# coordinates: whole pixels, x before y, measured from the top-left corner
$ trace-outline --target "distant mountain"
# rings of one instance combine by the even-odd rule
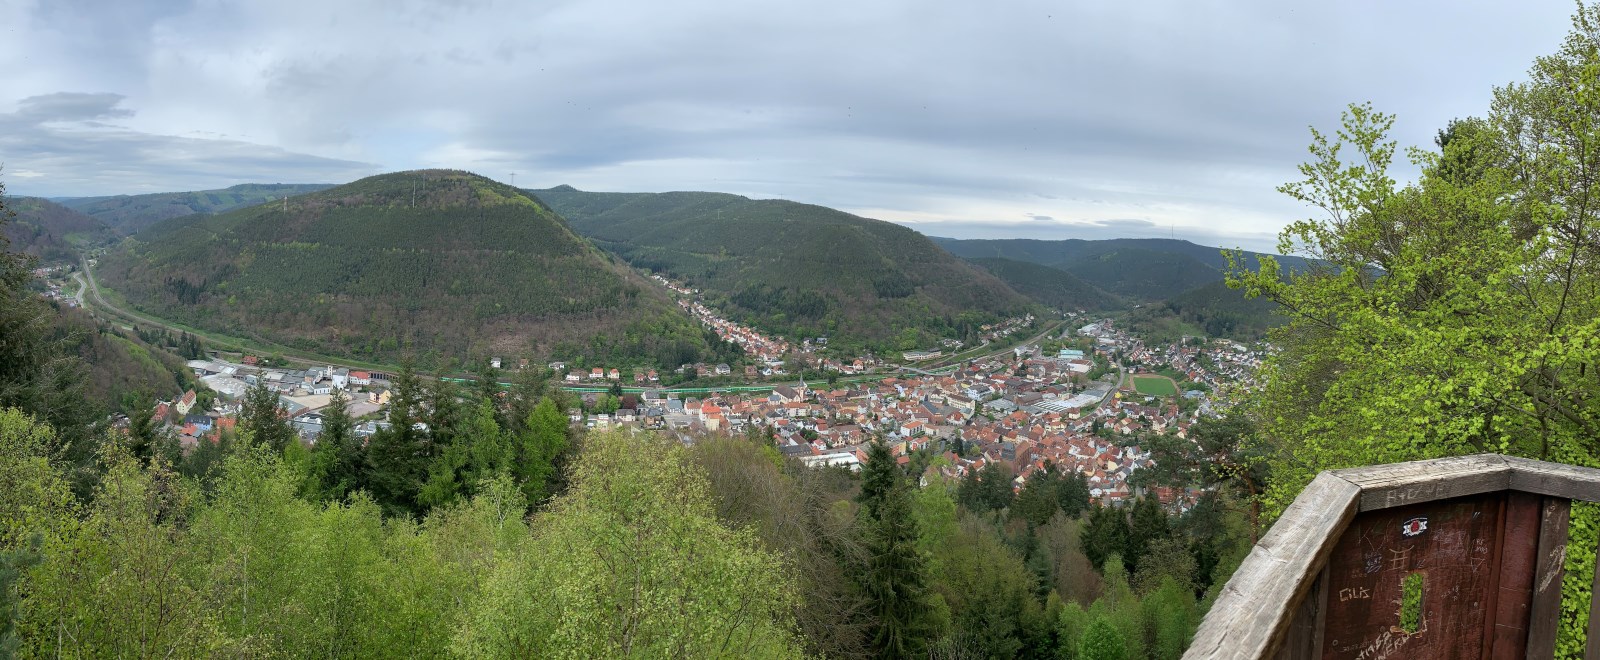
[[[74,261],[82,248],[105,243],[113,238],[113,232],[99,220],[42,198],[19,197],[7,200],[6,205],[18,214],[0,228],[11,243],[12,250],[36,256],[44,263]]]
[[[936,237],[934,241],[954,254],[968,258],[997,257],[1030,262],[1065,270],[1109,292],[1148,301],[1164,300],[1209,283],[1222,280],[1227,263],[1220,248],[1197,245],[1188,241],[1168,239],[1050,240],[1020,239],[956,239]],[[1275,256],[1281,265],[1290,269],[1303,267],[1305,263],[1302,258]],[[1245,263],[1254,267],[1258,253],[1244,252]]]
[[[381,175],[290,199],[287,205],[259,205],[216,215],[194,215],[165,221],[138,234],[125,248],[107,255],[100,269],[101,281],[150,314],[203,328],[318,352],[394,360],[406,355],[449,360],[489,355],[595,359],[603,362],[671,365],[727,355],[730,347],[709,336],[658,289],[589,244],[546,206],[520,191],[463,171],[429,170]]]
[[[1002,280],[1013,289],[1047,306],[1065,310],[1103,310],[1121,307],[1123,303],[1116,297],[1066,271],[1033,263],[1002,258],[988,257],[968,259]]]
[[[562,215],[579,232],[638,267],[667,274],[719,298],[735,315],[762,328],[793,336],[836,335],[882,347],[921,346],[936,336],[962,336],[987,319],[1019,312],[1031,303],[998,278],[949,254],[920,233],[899,225],[860,217],[830,208],[781,200],[754,200],[737,195],[703,192],[635,193],[592,193],[563,187],[531,191]]]
[[[331,188],[333,184],[242,184],[219,190],[71,198],[56,200],[62,205],[95,218],[124,235],[134,234],[162,220],[202,213],[219,213]]]
[[[1132,330],[1153,341],[1167,341],[1186,335],[1200,335],[1250,341],[1264,338],[1269,329],[1282,324],[1286,319],[1278,314],[1280,306],[1265,298],[1247,299],[1242,291],[1231,289],[1223,281],[1216,281],[1183,293],[1166,301],[1145,306],[1132,312],[1129,321]]]

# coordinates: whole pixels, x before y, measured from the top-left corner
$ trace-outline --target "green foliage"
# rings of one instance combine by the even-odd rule
[[[560,468],[571,446],[567,415],[557,408],[554,399],[546,396],[530,413],[516,449],[516,470],[528,502],[536,505],[545,501],[560,490],[562,486]]]
[[[81,250],[108,242],[113,238],[111,230],[96,219],[45,199],[21,197],[8,200],[7,205],[18,214],[11,222],[0,226],[0,234],[10,241],[11,249],[37,258],[43,263],[75,262]]]
[[[496,568],[482,595],[469,606],[468,621],[455,638],[454,651],[471,657],[773,657],[798,655],[788,612],[796,595],[776,556],[758,547],[751,532],[732,532],[717,523],[704,478],[691,469],[680,444],[660,439],[600,433],[589,437],[570,492],[556,501],[529,541],[536,547],[560,549],[550,554],[528,551]]]
[[[1278,304],[1268,299],[1247,297],[1243,292],[1230,289],[1224,281],[1214,281],[1168,299],[1159,304],[1147,306],[1129,314],[1128,329],[1150,343],[1175,341],[1186,335],[1199,335],[1249,341],[1263,339],[1269,329],[1282,325],[1285,321]]]
[[[672,365],[738,354],[713,339],[654,287],[612,262],[569,229],[561,218],[520,192],[460,171],[424,171],[383,175],[295,198],[289,204],[252,206],[217,215],[196,215],[165,221],[144,231],[124,248],[107,254],[98,272],[102,282],[148,313],[211,331],[261,339],[304,350],[397,362],[404,355],[434,354],[441,359],[460,360],[494,351],[569,359],[579,355],[619,363]]]
[[[1102,310],[1119,308],[1124,304],[1116,297],[1066,271],[1035,263],[995,257],[968,259],[993,274],[1015,290],[1045,305],[1064,310]]]
[[[1419,572],[1407,574],[1402,581],[1402,592],[1399,612],[1400,626],[1401,630],[1407,633],[1417,633],[1421,627],[1423,610],[1423,599],[1425,575]]]
[[[425,479],[429,449],[426,432],[421,428],[422,407],[419,380],[408,365],[395,378],[393,393],[389,406],[388,426],[380,429],[368,439],[366,488],[387,514],[394,515],[419,514],[425,505],[416,498]]]
[[[1084,552],[1098,570],[1111,556],[1120,554],[1128,545],[1130,530],[1125,513],[1114,507],[1097,507],[1092,510],[1088,523],[1083,529],[1081,542]]]
[[[870,446],[861,498],[869,559],[860,582],[875,622],[869,645],[874,656],[892,658],[912,657],[923,654],[935,630],[929,616],[925,559],[917,547],[920,536],[912,510],[910,485],[881,439]]]
[[[1081,660],[1131,660],[1133,657],[1128,650],[1128,643],[1119,630],[1103,616],[1098,616],[1091,621],[1084,631],[1078,646],[1077,657]]]
[[[58,321],[55,311],[29,290],[33,260],[25,255],[9,251],[9,242],[0,231],[0,407],[14,407],[37,417],[57,430],[53,436],[60,458],[75,467],[74,485],[80,495],[88,495],[94,477],[95,421],[98,416],[85,392],[86,368],[81,361],[67,358],[69,346],[53,329]],[[0,230],[8,226],[13,215],[4,196],[4,186],[0,183]]]
[[[1527,81],[1497,88],[1486,117],[1454,121],[1439,134],[1436,151],[1413,149],[1407,153],[1422,175],[1403,187],[1389,173],[1397,145],[1387,137],[1394,118],[1365,105],[1351,105],[1335,135],[1312,131],[1311,160],[1300,167],[1303,178],[1279,190],[1319,210],[1319,216],[1289,225],[1280,236],[1280,246],[1319,260],[1309,269],[1288,274],[1268,258],[1254,274],[1236,267],[1229,284],[1277,302],[1293,313],[1288,324],[1270,334],[1281,350],[1264,367],[1265,386],[1256,403],[1274,480],[1266,494],[1272,510],[1281,509],[1318,470],[1490,451],[1591,466],[1600,464],[1600,380],[1600,264],[1594,257],[1593,232],[1600,220],[1589,200],[1600,155],[1591,145],[1600,128],[1600,99],[1591,83],[1600,67],[1600,6],[1579,7],[1569,37],[1554,54],[1535,60]],[[1582,623],[1565,604],[1559,644],[1566,655],[1582,643]],[[1589,576],[1568,573],[1562,598],[1588,600]],[[1590,533],[1594,522],[1575,520],[1573,529]]]
[[[979,470],[968,470],[957,493],[957,499],[962,505],[975,512],[999,511],[1010,506],[1014,497],[1013,478],[1009,467],[999,462],[990,460]]]
[[[268,388],[264,380],[258,382],[247,390],[242,402],[239,417],[239,426],[241,431],[247,433],[252,442],[267,447],[275,453],[281,454],[293,443],[298,442],[298,437],[288,422],[287,413],[282,409],[277,393]]]
[[[990,320],[1024,310],[1029,303],[996,278],[952,257],[917,232],[891,223],[862,218],[831,209],[779,200],[753,200],[733,195],[700,192],[644,193],[590,193],[567,189],[532,191],[566,218],[576,230],[640,268],[669,275],[729,305],[738,318],[764,330],[788,336],[829,336],[833,345],[858,341],[887,350],[901,333],[911,330],[917,344],[942,336],[962,337],[964,328],[958,316],[974,312]]]
[[[1026,520],[1031,527],[1045,526],[1058,512],[1070,518],[1075,518],[1088,507],[1089,490],[1087,479],[1081,473],[1073,471],[1069,474],[1061,474],[1048,460],[1043,469],[1031,474],[1011,506],[1011,515]]]

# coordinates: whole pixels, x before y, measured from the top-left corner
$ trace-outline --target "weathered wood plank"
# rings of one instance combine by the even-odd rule
[[[1513,489],[1555,497],[1595,502],[1600,500],[1600,469],[1539,461],[1516,457],[1503,457],[1507,464],[1512,470],[1509,487]]]
[[[1512,471],[1503,456],[1484,454],[1337,470],[1333,474],[1361,488],[1360,511],[1369,511],[1509,489]]]
[[[1529,613],[1528,638],[1526,657],[1536,660],[1542,660],[1554,657],[1558,623],[1560,619],[1560,607],[1569,528],[1570,500],[1557,497],[1544,497],[1542,505],[1533,596]]]
[[[1541,508],[1543,498],[1529,493],[1509,492],[1507,498],[1504,519],[1503,538],[1499,561],[1495,616],[1492,627],[1488,632],[1491,638],[1490,658],[1512,660],[1523,658],[1528,644],[1529,617],[1535,584]]]
[[[1333,474],[1324,472],[1307,487],[1254,548],[1224,587],[1200,626],[1184,658],[1214,658],[1259,659],[1269,657],[1286,638],[1291,618],[1310,590],[1314,578],[1319,575],[1332,548],[1356,512],[1361,488]]]
[[[1324,617],[1327,607],[1329,575],[1326,563],[1299,607],[1290,625],[1285,641],[1275,656],[1279,660],[1311,660],[1321,657],[1321,633],[1324,623]]]

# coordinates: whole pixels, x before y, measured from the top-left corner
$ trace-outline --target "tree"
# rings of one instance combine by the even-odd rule
[[[1094,509],[1089,518],[1088,524],[1083,528],[1081,544],[1084,552],[1096,569],[1100,569],[1109,557],[1123,552],[1128,545],[1129,529],[1127,519],[1121,510],[1114,507],[1099,507]]]
[[[862,485],[857,500],[862,506],[866,518],[874,520],[878,519],[885,501],[901,480],[901,472],[889,448],[882,438],[878,436],[868,447],[867,461],[862,467]]]
[[[268,447],[276,453],[282,453],[295,438],[295,432],[289,424],[285,413],[279,405],[279,397],[263,381],[259,381],[248,389],[241,405],[239,424],[240,430],[250,434],[251,442]]]
[[[1127,648],[1128,644],[1122,633],[1103,616],[1098,616],[1091,621],[1083,632],[1077,654],[1078,660],[1132,660]]]
[[[70,337],[53,337],[55,310],[27,287],[32,280],[33,258],[11,250],[6,228],[15,214],[6,204],[4,183],[0,183],[0,407],[12,407],[35,416],[58,431],[52,436],[61,459],[74,466],[74,490],[82,497],[90,495],[97,472],[96,459],[99,437],[95,413],[85,394],[87,371],[82,361],[69,356]]]
[[[919,535],[911,510],[908,487],[895,470],[895,481],[883,495],[873,516],[868,516],[867,546],[871,555],[861,584],[868,598],[870,610],[876,619],[870,645],[874,655],[881,658],[909,658],[922,654],[931,636],[924,560],[917,547]]]
[[[557,408],[553,397],[545,397],[529,415],[517,447],[515,470],[529,505],[538,505],[559,492],[561,484],[561,465],[570,447],[568,417]]]
[[[1138,499],[1132,507],[1126,543],[1121,553],[1130,573],[1137,573],[1144,557],[1148,553],[1155,542],[1169,538],[1170,528],[1167,517],[1158,500],[1152,497],[1143,497]]]
[[[497,567],[480,597],[473,599],[453,650],[468,657],[797,657],[800,653],[791,630],[795,588],[783,570],[779,555],[761,548],[750,530],[734,531],[718,523],[704,477],[693,468],[681,443],[652,436],[628,436],[613,432],[590,435],[576,466],[571,491],[556,499],[542,524],[536,526],[531,550]]]
[[[408,363],[396,377],[388,418],[388,425],[369,437],[367,456],[368,486],[372,495],[388,514],[412,514],[420,511],[416,497],[426,475],[427,455],[424,432],[418,428],[420,413],[418,380]]]
[[[1600,95],[1594,94],[1593,75],[1600,66],[1600,5],[1579,7],[1569,35],[1554,54],[1536,59],[1527,81],[1496,88],[1486,118],[1456,121],[1441,132],[1434,151],[1413,148],[1408,156],[1422,173],[1415,183],[1399,186],[1389,172],[1396,146],[1387,136],[1394,118],[1365,105],[1351,105],[1334,137],[1312,130],[1311,160],[1299,168],[1304,178],[1279,190],[1319,211],[1317,216],[1291,224],[1280,234],[1279,251],[1313,259],[1291,271],[1266,258],[1254,272],[1235,262],[1228,284],[1276,301],[1289,313],[1288,323],[1270,335],[1280,351],[1267,359],[1255,408],[1274,477],[1265,494],[1270,511],[1281,510],[1319,470],[1490,451],[1591,466],[1600,465],[1600,264],[1594,236],[1600,224],[1600,207],[1592,202],[1600,181],[1600,151],[1592,147],[1600,126]],[[1572,547],[1590,547],[1597,523],[1583,510],[1574,516]],[[1574,613],[1563,617],[1558,648],[1582,646],[1583,633]],[[1563,593],[1573,601],[1587,596],[1581,580],[1568,578]]]

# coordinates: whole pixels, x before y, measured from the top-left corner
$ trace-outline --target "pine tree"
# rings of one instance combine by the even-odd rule
[[[883,503],[900,480],[900,471],[890,450],[880,436],[868,446],[867,460],[861,469],[862,479],[861,491],[857,498],[858,502],[862,504],[865,515],[870,519],[878,519]]]
[[[1126,544],[1122,553],[1130,573],[1137,572],[1141,561],[1150,551],[1152,544],[1159,540],[1169,538],[1170,528],[1167,517],[1158,500],[1152,497],[1145,497],[1139,499],[1132,508]]]
[[[911,511],[907,484],[898,479],[883,496],[877,508],[878,515],[868,522],[868,547],[871,554],[866,570],[863,587],[876,620],[870,645],[874,655],[880,658],[908,658],[922,655],[931,636],[925,560],[917,549],[918,530]]]
[[[517,449],[516,472],[529,503],[534,506],[543,502],[558,492],[561,487],[560,465],[570,447],[568,419],[557,407],[552,397],[545,397],[529,415],[525,425],[527,429],[520,437]]]
[[[1129,532],[1127,520],[1122,511],[1113,507],[1097,507],[1090,515],[1088,524],[1083,527],[1081,542],[1084,552],[1096,569],[1101,569],[1108,557],[1123,552],[1126,547]]]
[[[265,381],[259,381],[246,392],[242,406],[239,423],[241,430],[249,432],[253,443],[269,447],[276,453],[282,453],[294,438],[295,434],[279,405],[279,396],[266,386]]]
[[[313,472],[311,481],[315,490],[314,497],[332,501],[342,501],[351,493],[362,488],[365,483],[365,449],[354,433],[353,422],[348,412],[348,397],[342,392],[335,392],[329,404],[322,411],[322,430],[318,437],[312,458]]]
[[[415,497],[423,481],[426,465],[426,450],[424,433],[415,427],[419,421],[419,388],[416,376],[410,365],[404,365],[395,382],[394,394],[390,402],[389,426],[371,436],[368,447],[369,485],[373,498],[390,514],[418,513],[419,509]]]

